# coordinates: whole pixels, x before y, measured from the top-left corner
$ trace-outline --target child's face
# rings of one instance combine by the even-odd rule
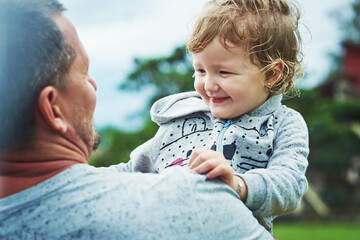
[[[195,71],[195,80],[194,85],[196,90],[201,96],[203,100],[208,106],[212,114],[216,117],[226,119],[235,119],[246,113],[250,112],[264,103],[269,95],[269,91],[264,85],[265,79],[265,75],[258,66],[251,62],[250,58],[242,48],[238,47],[231,47],[230,51],[225,48],[220,42],[219,37],[216,37],[202,52],[193,54],[193,64]]]

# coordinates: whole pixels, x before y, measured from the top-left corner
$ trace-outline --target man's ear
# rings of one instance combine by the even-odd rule
[[[272,67],[266,74],[266,78],[265,83],[266,87],[271,88],[280,80],[283,74],[285,65],[284,66],[284,62],[280,59],[277,59],[273,61]]]
[[[67,130],[68,126],[66,121],[65,120],[64,115],[59,104],[60,96],[59,92],[55,87],[51,86],[46,86],[41,92],[38,99],[38,107],[41,114],[45,122],[49,124],[52,128],[64,134]]]

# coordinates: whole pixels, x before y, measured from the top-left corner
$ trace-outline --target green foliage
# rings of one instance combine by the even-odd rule
[[[158,126],[150,120],[149,119],[141,130],[133,132],[125,132],[117,129],[111,128],[106,129],[99,131],[102,137],[102,141],[100,145],[98,150],[95,151],[89,160],[89,164],[98,167],[104,166],[108,166],[122,162],[128,162],[130,157],[130,152],[143,143],[152,137],[156,131]]]
[[[281,240],[283,239],[300,240],[308,239],[325,240],[337,240],[341,239],[352,240],[358,239],[360,235],[360,228],[359,224],[341,223],[286,223],[279,223],[274,225],[274,237],[275,237]]]
[[[129,74],[126,81],[120,86],[120,89],[127,90],[133,90],[138,91],[150,87],[154,88],[154,93],[149,102],[147,109],[158,99],[171,94],[193,90],[193,77],[192,79],[193,72],[192,63],[184,45],[176,48],[170,56],[166,57],[147,59],[134,59],[135,67],[134,71]]]
[[[94,152],[88,163],[95,166],[107,166],[123,162],[127,162],[129,159],[130,152],[138,146],[154,136],[158,126],[150,120],[149,114],[149,110],[152,104],[159,98],[175,93],[193,90],[193,72],[192,65],[184,45],[175,49],[173,53],[167,57],[148,59],[134,59],[135,66],[134,70],[128,76],[126,80],[119,88],[130,91],[138,91],[150,87],[154,89],[154,93],[145,107],[145,123],[143,128],[134,132],[125,132],[121,130],[111,128],[102,130],[100,133],[102,136],[102,142],[98,150]]]
[[[352,130],[352,123],[356,122],[360,122],[360,101],[349,99],[345,101],[337,101],[321,97],[316,89],[304,91],[299,99],[294,98],[286,101],[285,104],[301,113],[308,125],[310,138],[309,140],[310,150],[308,176],[311,182],[318,182],[320,179],[323,183],[322,195],[323,199],[331,206],[336,207],[348,204],[359,204],[360,199],[357,199],[356,192],[353,186],[349,185],[346,179],[346,173],[352,166],[352,161],[355,156],[360,156],[360,137]]]

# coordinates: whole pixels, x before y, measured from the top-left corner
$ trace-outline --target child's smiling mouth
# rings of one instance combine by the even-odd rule
[[[231,98],[229,97],[210,97],[210,101],[214,103],[221,103]]]

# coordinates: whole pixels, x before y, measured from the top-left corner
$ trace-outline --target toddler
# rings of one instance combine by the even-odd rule
[[[121,166],[124,171],[159,172],[173,166],[187,166],[198,173],[205,174],[209,179],[216,178],[226,183],[238,193],[240,198],[266,228],[271,232],[273,218],[278,215],[289,213],[296,208],[307,188],[305,173],[308,164],[307,157],[309,152],[307,126],[300,114],[281,104],[282,97],[292,89],[297,76],[301,76],[300,55],[301,40],[298,30],[298,23],[300,12],[295,1],[285,0],[210,0],[197,17],[187,45],[188,50],[192,53],[196,92],[187,92],[168,96],[156,102],[151,109],[152,120],[159,124],[159,129],[154,137],[133,151],[129,163]]]

